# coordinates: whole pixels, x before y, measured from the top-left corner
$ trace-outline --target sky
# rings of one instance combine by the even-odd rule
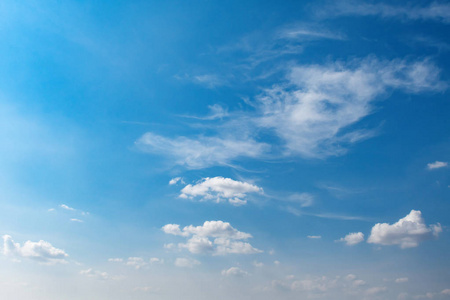
[[[0,298],[21,300],[102,299],[220,300],[275,299],[450,299],[449,219],[450,207],[450,38],[450,1],[218,1],[204,0],[182,1],[22,1],[5,0],[0,2],[0,249]]]

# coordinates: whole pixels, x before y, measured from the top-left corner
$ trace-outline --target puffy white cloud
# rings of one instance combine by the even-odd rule
[[[183,137],[178,137],[173,139],[164,137],[148,132],[141,137],[135,144],[140,149],[145,152],[158,153],[172,157],[177,164],[183,165],[191,169],[197,169],[217,165],[228,165],[234,160],[239,157],[260,157],[265,153],[268,148],[267,144],[257,142],[252,139],[221,138],[217,137],[205,137],[201,136],[195,139]]]
[[[395,223],[391,225],[387,223],[379,223],[373,226],[371,233],[367,241],[369,243],[385,245],[398,245],[402,248],[409,248],[418,246],[419,243],[425,240],[433,237],[437,237],[442,230],[440,223],[433,225],[427,226],[422,217],[421,211],[412,210],[409,214]]]
[[[83,223],[84,221],[79,219],[73,218],[71,219],[69,220],[73,222]]]
[[[3,238],[4,244],[3,249],[4,255],[13,257],[17,259],[22,258],[27,258],[35,260],[44,263],[48,264],[63,263],[68,263],[65,259],[69,256],[65,251],[54,247],[48,242],[41,240],[37,242],[26,241],[22,247],[19,243],[15,243],[10,235],[4,235]]]
[[[189,268],[191,268],[195,266],[201,264],[198,260],[186,258],[176,258],[174,265],[178,267]]]
[[[248,272],[244,271],[241,269],[237,267],[232,267],[226,270],[222,270],[221,274],[224,276],[231,277],[242,277],[248,275]]]
[[[435,161],[434,163],[429,163],[427,164],[427,168],[430,170],[446,167],[448,166],[448,162]]]
[[[350,233],[348,234],[344,237],[338,240],[338,241],[343,242],[345,242],[347,245],[352,246],[362,242],[363,240],[364,242],[364,234],[361,232],[356,232],[354,233]]]
[[[108,262],[123,262],[123,259],[121,258],[110,258],[109,257]]]
[[[198,197],[205,201],[212,200],[218,202],[227,201],[231,204],[237,206],[246,204],[246,200],[244,199],[248,193],[256,193],[263,194],[263,189],[255,185],[248,183],[218,176],[213,178],[205,178],[197,184],[193,185],[190,184],[184,187],[181,191],[180,198],[188,198],[192,199]]]
[[[153,258],[149,258],[151,259],[149,260],[151,264],[162,264],[164,263],[164,259],[157,258],[155,257],[151,257]]]
[[[215,255],[238,254],[250,254],[262,252],[262,251],[252,247],[249,243],[240,241],[253,237],[250,234],[239,231],[232,227],[230,223],[221,221],[205,221],[202,226],[196,226],[190,225],[185,227],[181,230],[178,224],[168,224],[162,227],[162,229],[165,233],[189,238],[186,243],[179,243],[178,246],[181,249],[186,249],[190,252],[196,254],[210,254]],[[209,239],[214,238],[212,241]]]

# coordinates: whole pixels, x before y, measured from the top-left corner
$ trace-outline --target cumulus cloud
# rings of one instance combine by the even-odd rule
[[[183,165],[191,169],[198,169],[218,165],[228,165],[234,160],[239,157],[248,157],[252,158],[261,157],[268,148],[267,144],[257,142],[251,139],[237,139],[232,137],[228,138],[212,137],[207,137],[201,136],[194,139],[185,137],[169,138],[164,137],[148,132],[141,137],[135,144],[141,150],[145,152],[157,153],[169,156],[173,158],[176,164]]]
[[[43,263],[47,264],[64,263],[68,263],[65,259],[69,256],[65,251],[54,247],[48,242],[41,240],[37,242],[26,241],[22,247],[19,243],[15,243],[10,235],[4,235],[3,238],[4,243],[3,247],[3,251],[4,255],[12,257],[16,259],[25,258],[31,259]]]
[[[240,277],[247,276],[248,274],[248,272],[244,271],[241,269],[237,267],[231,267],[231,268],[224,270],[223,269],[221,273],[223,276],[232,277]]]
[[[435,161],[434,163],[429,163],[427,164],[427,168],[430,170],[446,167],[448,166],[448,162]]]
[[[344,237],[338,240],[338,241],[343,242],[345,242],[347,245],[352,246],[362,242],[363,240],[364,242],[364,234],[361,232],[357,232],[353,233],[350,233]]]
[[[174,265],[178,267],[187,268],[191,268],[197,265],[201,264],[198,260],[187,258],[176,258]]]
[[[441,291],[441,294],[446,295],[450,295],[450,289],[445,289]]]
[[[373,226],[371,233],[367,241],[369,243],[385,245],[399,245],[402,249],[406,248],[417,247],[420,242],[438,236],[442,229],[441,225],[439,223],[434,225],[427,226],[422,217],[421,211],[412,210],[409,214],[395,223],[391,225],[387,223],[379,223]]]
[[[185,227],[181,230],[179,224],[168,224],[162,227],[163,231],[168,234],[190,238],[184,243],[179,243],[177,248],[186,249],[190,252],[196,254],[210,254],[215,255],[238,254],[252,254],[262,252],[262,251],[253,247],[247,242],[241,241],[252,237],[250,234],[239,231],[231,226],[230,223],[221,221],[205,221],[202,226],[196,226],[190,225]]]
[[[366,294],[369,295],[373,295],[381,293],[386,291],[387,289],[388,288],[382,286],[380,287],[373,287],[366,290]]]
[[[126,262],[125,264],[128,266],[134,267],[135,269],[139,269],[147,265],[147,261],[146,263],[143,258],[139,257],[129,257]]]
[[[213,178],[205,178],[195,185],[190,184],[184,187],[181,191],[180,197],[183,198],[191,198],[189,199],[199,198],[203,201],[214,201],[218,203],[220,202],[227,201],[231,204],[237,206],[243,205],[247,203],[245,199],[248,193],[256,193],[263,194],[263,189],[255,185],[248,183],[218,176]]]
[[[312,239],[320,239],[323,238],[319,235],[308,235],[307,238]]]
[[[446,23],[450,23],[450,5],[447,3],[443,3],[433,2],[428,5],[422,6],[417,6],[407,5],[397,6],[380,3],[373,4],[361,2],[349,1],[341,1],[338,5],[333,6],[333,8],[328,12],[333,15],[348,15],[371,16],[379,16],[385,18],[396,18],[404,20],[428,20]]]

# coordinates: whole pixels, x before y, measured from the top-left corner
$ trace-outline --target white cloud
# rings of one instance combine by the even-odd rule
[[[320,239],[323,238],[319,235],[308,235],[307,238],[312,239]]]
[[[340,2],[340,4],[332,7],[332,9],[328,12],[333,15],[349,15],[372,16],[380,16],[384,18],[397,18],[405,20],[431,20],[446,23],[450,23],[450,5],[447,3],[443,3],[433,2],[425,6],[413,6],[409,5],[395,6],[381,3],[373,4],[361,2],[348,1],[346,2]]]
[[[95,270],[94,270],[91,268],[88,269],[80,271],[80,274],[91,278],[94,278],[102,280],[106,280],[110,279],[110,277],[108,273]]]
[[[295,193],[288,197],[287,201],[292,202],[299,203],[300,205],[300,207],[308,207],[313,205],[314,201],[314,196],[308,193]]]
[[[347,245],[352,246],[362,242],[363,240],[364,242],[364,234],[361,232],[356,232],[354,233],[350,233],[348,234],[344,237],[338,240],[338,241],[343,242],[345,242]]]
[[[84,221],[79,219],[73,218],[71,219],[69,220],[73,222],[83,223]]]
[[[184,183],[183,179],[180,177],[175,177],[177,178],[173,178],[169,181],[169,185],[174,185],[178,183],[178,182],[183,183]]]
[[[407,93],[435,92],[445,90],[447,85],[440,80],[440,69],[428,59],[412,61],[399,59],[388,61],[371,57],[363,59],[356,59],[346,63],[342,62],[329,63],[324,65],[291,65],[285,67],[286,77],[284,81],[267,88],[251,102],[252,110],[230,113],[231,119],[222,122],[211,136],[183,137],[169,138],[150,133],[144,134],[135,144],[142,151],[166,155],[176,163],[194,169],[209,167],[216,165],[229,165],[239,157],[260,159],[265,158],[299,156],[309,158],[321,158],[345,154],[349,146],[359,141],[370,138],[377,134],[377,130],[357,127],[356,124],[375,111],[374,105],[377,101],[387,97],[392,90],[400,90]],[[261,135],[267,136],[274,135],[276,141],[272,147],[260,140]]]
[[[254,264],[252,265],[259,268],[264,266],[265,265],[261,262],[255,261],[254,260],[252,264]]]
[[[366,294],[371,295],[373,295],[381,293],[386,291],[388,289],[385,287],[374,287],[370,288],[366,290]]]
[[[342,154],[346,152],[345,146],[370,137],[374,135],[374,131],[353,129],[349,130],[351,126],[373,112],[372,103],[391,89],[399,89],[413,93],[424,91],[437,91],[442,89],[446,86],[439,80],[439,69],[427,60],[411,62],[402,60],[382,61],[372,58],[354,61],[348,64],[336,63],[323,66],[316,65],[291,67],[287,85],[275,85],[257,98],[257,106],[261,115],[253,119],[258,127],[273,130],[276,135],[285,141],[285,155],[300,155],[306,157],[323,157]]]
[[[176,258],[174,265],[178,267],[189,268],[191,268],[195,266],[201,264],[198,260],[186,258]]]
[[[109,257],[108,262],[123,262],[123,259],[121,258],[110,258]]]
[[[162,264],[164,263],[164,259],[156,258],[157,257],[154,257],[150,258],[150,264]]]
[[[3,238],[4,242],[3,251],[4,255],[13,257],[17,259],[22,258],[28,258],[39,262],[49,264],[62,263],[66,263],[68,262],[64,259],[68,257],[68,255],[65,251],[54,247],[49,243],[45,241],[41,240],[37,242],[26,241],[21,247],[19,243],[15,243],[10,235],[4,235]]]
[[[125,264],[128,266],[134,267],[135,269],[139,269],[147,265],[143,258],[139,257],[129,257],[126,262]]]
[[[398,283],[404,283],[409,281],[410,280],[406,277],[401,277],[403,278],[399,278],[395,279],[395,282]]]
[[[391,225],[387,223],[379,223],[373,226],[372,230],[367,242],[370,243],[385,245],[398,245],[402,248],[409,248],[418,246],[419,243],[425,240],[433,237],[437,237],[442,230],[440,223],[433,225],[427,226],[422,217],[421,211],[412,210],[409,214],[395,223]]]
[[[445,289],[441,291],[441,294],[446,295],[450,295],[450,289]]]
[[[245,197],[250,193],[256,193],[263,194],[263,189],[255,185],[248,183],[218,176],[213,178],[205,178],[197,184],[193,185],[190,184],[184,187],[181,191],[180,198],[199,198],[203,201],[214,201],[218,202],[228,201],[230,204],[238,206],[246,203]]]
[[[427,168],[430,170],[446,167],[448,166],[448,162],[435,161],[434,163],[429,163],[427,164]]]
[[[253,247],[248,243],[240,241],[253,237],[250,234],[238,231],[229,224],[231,223],[220,221],[205,221],[202,226],[194,226],[190,225],[185,227],[181,230],[178,224],[168,224],[162,227],[162,230],[167,234],[185,237],[186,238],[190,237],[186,243],[179,243],[178,246],[181,249],[186,249],[190,252],[196,254],[210,254],[215,255],[238,254],[249,254],[258,253],[263,252]],[[209,238],[215,238],[211,241]]]
[[[231,277],[240,277],[247,276],[248,274],[248,272],[244,271],[241,269],[237,267],[232,267],[226,270],[222,270],[221,274],[224,276]]]
[[[62,204],[61,203],[60,208],[62,208],[66,210],[75,211],[75,209],[64,204]]]
[[[257,142],[251,139],[236,139],[232,137],[228,138],[212,137],[207,137],[201,136],[194,139],[183,137],[178,137],[173,139],[164,137],[148,132],[141,137],[135,144],[141,150],[145,152],[158,153],[172,157],[176,164],[183,165],[191,169],[198,169],[218,165],[229,165],[234,160],[239,157],[248,157],[252,158],[261,157],[268,148],[267,144]]]

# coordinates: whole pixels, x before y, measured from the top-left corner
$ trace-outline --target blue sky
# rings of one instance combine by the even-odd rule
[[[0,226],[3,239],[0,258],[0,297],[14,299],[346,299],[450,299],[449,233],[450,192],[449,51],[450,2],[442,1],[277,1],[29,1],[25,4],[7,0],[0,3]]]

